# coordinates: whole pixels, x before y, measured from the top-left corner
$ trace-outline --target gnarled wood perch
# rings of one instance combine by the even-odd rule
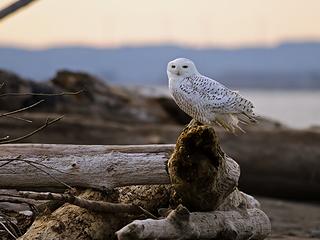
[[[176,145],[175,150],[170,158],[168,162],[168,170],[171,182],[175,190],[173,202],[175,200],[183,205],[192,211],[208,211],[215,210],[236,187],[240,176],[240,169],[238,164],[226,156],[226,155],[221,149],[217,137],[213,128],[206,126],[200,126],[196,124],[190,125],[182,131],[178,139]]]

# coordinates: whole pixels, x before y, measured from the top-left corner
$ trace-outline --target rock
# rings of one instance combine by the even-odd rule
[[[31,110],[38,112],[52,112],[64,114],[73,114],[85,116],[89,116],[93,119],[101,119],[108,121],[120,122],[134,124],[148,123],[175,122],[167,112],[157,100],[144,97],[134,92],[124,88],[109,85],[97,78],[88,74],[80,72],[73,72],[64,70],[58,72],[54,78],[47,82],[36,82],[25,80],[14,74],[0,70],[0,82],[7,82],[2,88],[0,93],[42,93],[51,94],[65,92],[75,92],[83,89],[83,92],[77,95],[53,96],[32,96],[28,95],[24,96],[14,97],[14,102],[12,96],[0,98],[0,102],[1,110],[8,111],[18,109],[29,105],[44,98],[46,102]]]

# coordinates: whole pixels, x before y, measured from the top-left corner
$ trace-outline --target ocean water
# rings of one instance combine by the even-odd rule
[[[320,126],[320,90],[313,91],[309,90],[255,90],[239,89],[240,94],[248,99],[253,101],[256,113],[260,116],[264,116],[274,120],[276,120],[290,127],[300,129],[307,128],[313,126]],[[160,87],[149,87],[137,88],[143,95],[152,96],[169,96],[168,88],[165,85]]]
[[[255,106],[256,113],[259,115],[268,117],[272,119],[277,120],[291,127],[296,128],[306,128],[312,126],[320,126],[320,90],[316,91],[298,90],[240,90],[241,94],[251,100],[252,100]]]

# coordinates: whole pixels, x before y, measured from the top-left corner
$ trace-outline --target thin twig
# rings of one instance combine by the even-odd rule
[[[28,5],[34,1],[36,0],[19,0],[11,4],[4,8],[5,9],[0,10],[0,20],[1,20],[6,17],[12,14],[18,10]]]
[[[8,93],[0,94],[0,97],[10,97],[15,96],[13,97],[26,96],[58,96],[73,95],[77,95],[83,92],[85,90],[80,90],[76,92],[68,92],[52,93],[53,94],[49,93]]]
[[[42,172],[46,174],[50,177],[64,186],[70,189],[71,189],[73,188],[69,185],[60,180],[52,175],[48,172],[44,170],[32,163],[27,163],[30,165]]]
[[[5,136],[3,137],[2,138],[1,136],[0,141],[2,141],[6,140],[10,138],[10,136]]]
[[[35,204],[35,200],[21,197],[7,196],[0,195],[0,202],[4,202],[19,203],[25,203],[29,205],[33,205]]]
[[[5,84],[5,82],[2,82],[0,85],[0,90]]]
[[[0,221],[0,223],[5,230],[15,239],[19,238],[17,237],[19,236],[16,236],[7,228],[5,224]]]
[[[29,109],[34,107],[43,102],[45,100],[41,100],[33,104],[26,107],[22,108],[9,112],[1,114],[0,113],[0,117],[3,117],[7,116],[21,112],[22,112]]]
[[[159,219],[157,217],[150,212],[138,205],[136,205],[146,216],[151,218],[154,219]]]
[[[102,201],[96,201],[84,199],[80,197],[75,196],[71,194],[63,194],[47,192],[41,192],[19,191],[20,195],[25,198],[29,198],[37,200],[57,200],[67,202],[74,205],[93,211],[99,212],[116,213],[121,213],[119,212],[135,214],[142,213],[149,217],[154,219],[158,218],[146,210],[139,206],[134,204],[113,203]]]
[[[15,223],[5,214],[1,212],[0,213],[0,217],[2,217],[5,221],[12,232],[15,236],[21,236],[22,234],[19,228],[16,223]]]
[[[25,163],[35,168],[44,173],[59,183],[70,189],[72,189],[72,187],[71,186],[67,184],[50,174],[50,173],[39,167],[40,166],[42,166],[46,168],[55,170],[61,173],[63,173],[63,172],[57,169],[50,167],[49,167],[44,164],[36,162],[31,160],[21,159],[21,155],[17,157],[12,159],[0,159],[0,162],[6,161],[4,164],[0,165],[0,168],[15,161],[20,161]],[[38,166],[36,165],[40,165]]]
[[[50,125],[62,119],[65,116],[61,116],[59,117],[54,119],[50,121],[47,120],[46,123],[37,129],[23,136],[13,139],[4,141],[0,141],[0,144],[4,144],[16,142],[20,141],[29,137],[39,132]]]
[[[4,164],[0,165],[0,168],[5,166],[6,165],[7,165],[16,160],[18,159],[1,159],[0,161],[4,161],[2,160],[6,161]]]
[[[24,121],[30,123],[32,123],[32,120],[27,119],[19,117],[13,116],[5,116],[5,117],[14,119]]]
[[[7,158],[3,159],[0,159],[0,162],[6,161],[7,162],[1,165],[0,164],[0,168],[9,163],[16,161],[25,162],[23,163],[31,164],[29,163],[41,166],[51,170],[54,170],[62,174],[74,175],[72,174],[74,173],[68,173],[60,170],[53,167],[51,167],[41,163],[42,162],[38,162],[31,160],[23,159],[22,160],[21,155],[20,155],[15,158],[5,159]]]

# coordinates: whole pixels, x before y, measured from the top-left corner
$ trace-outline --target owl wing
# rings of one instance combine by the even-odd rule
[[[182,87],[196,95],[197,95],[200,101],[204,101],[206,109],[210,109],[214,112],[221,113],[243,113],[247,114],[252,115],[253,109],[253,104],[248,100],[242,97],[237,91],[233,91],[216,81],[210,78],[200,75],[196,75],[189,77],[183,82]]]

